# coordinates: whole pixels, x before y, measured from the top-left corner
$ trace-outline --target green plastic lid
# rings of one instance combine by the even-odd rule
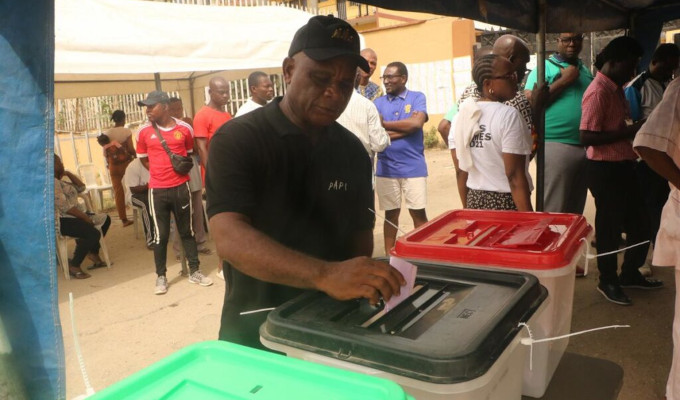
[[[357,400],[413,400],[399,385],[388,380],[316,364],[222,341],[209,341],[191,345],[88,398],[98,400],[106,399],[213,400],[257,399],[262,400],[348,399]]]

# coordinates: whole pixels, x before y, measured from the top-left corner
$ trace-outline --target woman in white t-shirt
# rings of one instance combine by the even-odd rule
[[[487,55],[476,59],[473,69],[473,78],[480,91],[481,96],[478,100],[468,99],[460,106],[459,112],[452,121],[452,133],[449,137],[449,146],[453,155],[459,194],[465,208],[502,210],[532,211],[530,196],[532,188],[531,178],[528,172],[528,165],[532,142],[530,131],[520,113],[514,108],[502,103],[513,98],[517,92],[517,75],[511,62],[506,58],[495,55]]]

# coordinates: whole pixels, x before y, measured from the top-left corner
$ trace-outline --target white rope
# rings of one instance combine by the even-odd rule
[[[275,307],[270,307],[272,308],[266,308],[254,310],[246,311],[240,313],[240,315],[245,315],[262,312],[270,311],[275,309]]]
[[[530,367],[530,371],[534,370],[533,369],[533,335],[529,325],[523,322],[521,322],[517,325],[525,327],[528,332],[529,336],[529,338],[532,342],[528,345],[530,345],[530,353],[529,357]],[[521,341],[522,344],[525,344],[523,340],[527,338],[523,338]]]
[[[609,255],[617,253],[622,252],[628,249],[646,244],[650,242],[649,240],[644,241],[624,248],[608,252],[600,254],[590,254],[590,241],[586,238],[582,238],[579,240],[585,242],[586,246],[582,255],[585,259],[583,276],[587,276],[588,272],[589,262],[590,259],[595,259],[595,258]]]
[[[367,209],[370,211],[375,215],[382,219],[396,229],[403,235],[407,234],[396,225],[382,216],[377,213],[377,212],[370,208]]]
[[[77,398],[84,398],[93,395],[95,392],[93,388],[90,383],[89,378],[87,374],[84,361],[80,347],[78,337],[76,325],[75,321],[74,306],[74,301],[72,292],[69,292],[69,305],[73,337],[74,341],[74,345],[79,365],[84,381],[86,388],[86,393],[84,396],[80,396]]]
[[[530,346],[530,370],[534,369],[532,363],[533,359],[533,344],[564,339],[569,337],[583,334],[601,330],[609,329],[626,328],[630,328],[630,325],[613,325],[600,327],[572,333],[555,337],[550,338],[536,339],[538,340],[533,339],[533,336],[529,325],[521,321],[517,326],[526,328],[529,334],[529,338],[522,338],[520,343],[524,345]]]
[[[617,253],[622,252],[628,249],[646,244],[650,242],[650,240],[647,240],[642,242],[631,245],[624,248],[604,253],[598,254],[589,254],[588,253],[587,258],[593,259],[592,258],[600,257]]]

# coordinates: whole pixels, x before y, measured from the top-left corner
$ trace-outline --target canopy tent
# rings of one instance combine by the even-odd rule
[[[587,0],[576,3],[568,0],[460,0],[452,1],[430,0],[363,0],[364,3],[397,10],[416,11],[467,18],[526,32],[541,33],[541,26],[547,33],[574,32],[589,32],[619,29],[630,29],[633,36],[639,40],[645,49],[641,64],[647,65],[658,42],[663,23],[680,18],[680,0]]]
[[[282,6],[216,7],[129,0],[57,0],[55,28],[55,98],[79,97],[149,91],[154,88],[154,73],[159,73],[164,85],[173,90],[190,90],[191,83],[216,71],[226,71],[225,78],[240,77],[255,69],[279,71],[294,33],[313,15],[300,10]]]
[[[663,23],[680,17],[680,2],[676,0],[587,0],[576,3],[569,0],[460,0],[452,1],[430,0],[365,0],[364,3],[397,10],[417,11],[444,15],[457,16],[507,27],[526,32],[539,32],[539,17],[542,6],[546,8],[546,31],[554,33],[575,31],[586,32],[630,28],[636,23],[647,22]]]

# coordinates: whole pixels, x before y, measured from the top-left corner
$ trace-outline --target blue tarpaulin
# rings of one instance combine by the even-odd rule
[[[53,194],[53,113],[54,3],[50,0],[0,1],[0,95],[0,134],[3,138],[0,150],[0,267],[3,273],[0,282],[0,312],[12,349],[13,361],[11,367],[16,369],[30,399],[61,399],[65,397],[64,356],[61,329],[58,311]]]
[[[363,3],[396,10],[416,11],[467,18],[526,32],[539,32],[539,14],[541,9],[545,9],[545,20],[546,32],[560,33],[565,32],[589,32],[619,29],[630,29],[633,36],[639,40],[646,50],[641,65],[647,65],[658,42],[663,23],[680,18],[680,0],[588,0],[577,2],[570,0],[453,0],[449,1],[437,0],[362,0]]]
[[[54,51],[54,0],[0,0],[0,121],[2,141],[0,148],[0,238],[0,317],[4,323],[12,350],[13,367],[20,376],[30,399],[49,400],[65,398],[64,353],[58,309],[53,192],[53,123]],[[548,7],[547,27],[549,32],[570,31],[588,31],[632,27],[639,39],[652,49],[657,43],[662,22],[680,17],[680,0],[593,0],[576,4],[565,0],[546,0]],[[536,0],[461,0],[453,1],[431,0],[368,0],[364,3],[399,9],[405,9],[461,16],[528,31],[535,32],[537,21]]]

